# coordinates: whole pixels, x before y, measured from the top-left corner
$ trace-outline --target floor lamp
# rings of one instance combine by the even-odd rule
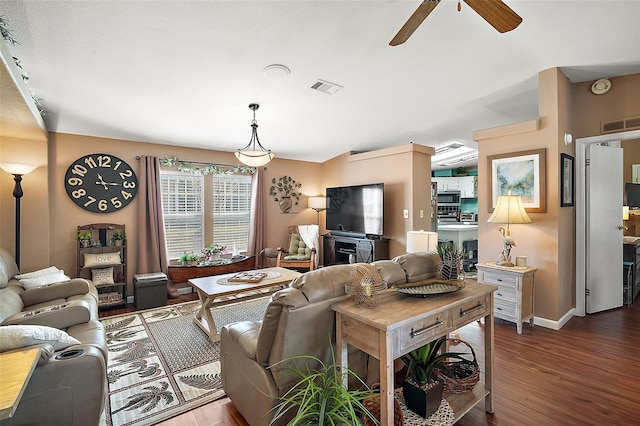
[[[317,223],[319,227],[319,215],[320,211],[326,210],[326,197],[318,196],[314,196],[316,197],[309,197],[308,200],[308,207],[316,211],[317,215]]]
[[[15,183],[13,194],[15,201],[15,259],[17,265],[20,269],[20,216],[21,218],[20,209],[20,200],[23,196],[23,192],[21,184],[22,176],[31,172],[39,166],[35,165],[32,165],[16,163],[0,163],[0,167],[6,172],[13,175]]]

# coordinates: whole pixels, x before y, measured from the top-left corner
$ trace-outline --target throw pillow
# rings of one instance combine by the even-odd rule
[[[96,254],[86,253],[84,255],[84,267],[100,266],[102,265],[106,266],[108,265],[121,264],[120,251],[104,253],[94,253]]]
[[[73,345],[81,344],[82,343],[61,330],[52,327],[32,325],[8,325],[0,327],[0,352],[3,352],[29,346],[46,343],[52,345],[56,351],[61,350]]]
[[[16,275],[15,278],[20,280],[21,279],[28,279],[35,278],[55,273],[59,271],[60,271],[57,267],[53,266],[46,268],[27,273]]]
[[[56,272],[31,278],[21,279],[19,280],[22,286],[27,290],[44,285],[63,282],[69,281],[70,277],[64,274],[64,271],[60,270]]]
[[[113,273],[113,267],[108,268],[100,269],[92,269],[92,280],[94,285],[114,284]]]

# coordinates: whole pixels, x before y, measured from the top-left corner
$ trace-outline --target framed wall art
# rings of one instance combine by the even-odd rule
[[[561,153],[561,161],[560,165],[561,175],[561,207],[567,207],[574,206],[574,190],[575,186],[574,181],[574,157],[564,153]]]
[[[493,212],[499,195],[505,195],[509,194],[521,196],[523,204],[527,212],[532,213],[546,212],[546,192],[545,188],[546,178],[545,159],[546,149],[538,149],[511,153],[488,156],[488,170],[490,170],[489,191],[490,197],[489,212]]]

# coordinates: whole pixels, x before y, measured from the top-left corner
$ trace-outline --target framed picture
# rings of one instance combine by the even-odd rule
[[[564,153],[561,153],[561,161],[560,165],[561,175],[561,207],[565,207],[574,206],[574,157]]]
[[[488,156],[488,167],[491,175],[489,191],[490,196],[489,213],[493,212],[499,195],[520,195],[524,206],[527,212],[532,213],[546,212],[545,167],[546,149],[539,149]]]

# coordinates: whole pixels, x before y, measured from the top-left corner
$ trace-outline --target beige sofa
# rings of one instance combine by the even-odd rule
[[[0,344],[4,351],[18,350],[22,347],[37,345],[40,349],[40,360],[19,403],[17,410],[12,417],[0,421],[0,425],[48,424],[81,425],[97,425],[104,406],[107,386],[106,367],[108,355],[104,328],[98,319],[98,294],[91,282],[83,279],[73,279],[60,283],[55,283],[25,290],[18,279],[14,278],[19,272],[15,262],[6,250],[0,248]]]
[[[308,272],[295,279],[288,288],[279,291],[274,294],[262,321],[254,322],[248,321],[231,324],[222,328],[220,344],[223,388],[238,410],[251,426],[268,425],[273,417],[273,409],[279,402],[277,398],[281,396],[292,386],[294,378],[287,370],[288,363],[279,361],[302,355],[312,355],[327,362],[331,362],[331,344],[335,344],[335,315],[330,305],[350,296],[345,294],[345,284],[350,283],[354,265],[336,265]],[[434,277],[440,260],[436,253],[419,253],[399,256],[392,260],[377,261],[372,264],[378,267],[384,280],[390,285],[407,282],[414,282]],[[379,380],[378,362],[353,348],[349,348],[350,367],[370,385]]]

